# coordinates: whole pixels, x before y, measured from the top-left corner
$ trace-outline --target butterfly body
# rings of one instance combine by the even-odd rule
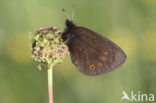
[[[117,68],[123,64],[126,59],[126,55],[125,54],[121,49],[121,48],[116,45],[116,44],[105,38],[95,32],[84,27],[80,27],[75,25],[72,21],[66,20],[66,28],[62,35],[62,37],[63,41],[67,41],[67,45],[70,53],[73,64],[75,64],[79,71],[87,75],[98,75],[104,73],[109,72]]]

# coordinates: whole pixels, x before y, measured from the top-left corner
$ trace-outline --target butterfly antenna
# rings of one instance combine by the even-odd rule
[[[69,16],[69,14],[65,11],[67,10],[63,9],[62,10],[68,19],[70,19]]]
[[[75,11],[74,13],[75,9],[75,6],[73,4],[72,16],[72,20],[73,22],[74,15]]]

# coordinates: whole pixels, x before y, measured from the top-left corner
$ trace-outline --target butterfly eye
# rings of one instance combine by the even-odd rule
[[[104,55],[108,55],[108,52],[104,52]]]
[[[103,59],[101,60],[105,62],[107,58],[104,56],[100,59]]]
[[[98,63],[98,66],[101,67],[102,67],[102,63]]]
[[[95,68],[94,64],[93,66],[92,64],[90,67],[91,70],[94,70]]]

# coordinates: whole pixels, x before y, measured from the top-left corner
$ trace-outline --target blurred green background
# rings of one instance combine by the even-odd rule
[[[149,94],[149,93],[156,94],[156,0],[0,0],[0,103],[48,103],[47,78],[47,70],[38,71],[36,62],[35,64],[31,57],[29,32],[34,32],[42,27],[49,27],[54,26],[63,30],[65,26],[64,24],[66,17],[62,11],[64,7],[71,15],[72,9],[72,5],[76,5],[75,11],[74,22],[78,25],[86,27],[93,30],[115,42],[127,53],[127,60],[123,66],[112,72],[104,74],[100,76],[92,77],[81,74],[71,62],[70,56],[67,56],[63,63],[58,65],[54,68],[54,102],[57,103],[121,103],[122,91],[126,91],[130,95],[131,91]],[[125,99],[123,102],[127,102]]]

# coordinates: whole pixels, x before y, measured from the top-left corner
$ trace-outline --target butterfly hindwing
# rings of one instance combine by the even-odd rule
[[[81,72],[88,75],[98,75],[104,73],[109,72],[117,68],[122,65],[126,58],[126,56],[124,52],[115,44],[109,40],[88,29],[83,27],[76,27],[74,31],[72,32],[74,35],[68,45],[69,50],[71,55],[72,61],[80,71]]]

